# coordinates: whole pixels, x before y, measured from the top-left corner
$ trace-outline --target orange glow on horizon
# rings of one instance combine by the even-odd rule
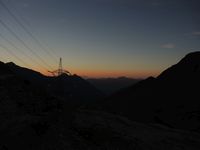
[[[112,78],[123,77],[136,78],[140,79],[138,78],[146,78],[150,76],[156,77],[159,73],[159,71],[149,72],[151,71],[147,71],[129,72],[113,71],[94,71],[90,70],[85,71],[81,70],[75,70],[70,72],[73,74],[76,74],[82,77],[87,78],[110,78],[108,77]],[[41,69],[37,69],[37,71],[47,76],[52,76],[52,74],[47,71]]]

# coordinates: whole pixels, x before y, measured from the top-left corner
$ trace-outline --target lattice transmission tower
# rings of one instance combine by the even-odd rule
[[[57,70],[53,71],[47,71],[49,72],[54,76],[59,76],[63,74],[67,74],[67,75],[71,76],[71,73],[68,71],[63,69],[62,64],[62,58],[60,58],[59,62],[59,66]]]

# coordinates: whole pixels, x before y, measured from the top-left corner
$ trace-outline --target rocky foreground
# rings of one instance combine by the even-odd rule
[[[73,91],[66,90],[62,93],[55,94],[51,88],[55,84],[46,84],[46,78],[44,83],[38,82],[43,79],[40,74],[33,75],[33,71],[25,70],[21,75],[17,69],[13,70],[13,65],[4,64],[0,62],[0,150],[81,150],[200,150],[199,113],[199,90],[195,85],[200,83],[199,77],[200,71],[200,52],[188,55],[179,63],[166,71],[158,79],[149,79],[142,81],[135,86],[131,87],[120,92],[101,105],[95,101],[87,101],[88,93],[81,90],[88,91],[96,91],[91,85],[76,76],[72,77],[61,76],[57,81],[66,81],[64,85],[70,86],[74,85]],[[24,78],[24,73],[32,75],[28,78]],[[154,109],[158,106],[166,106],[162,109]],[[95,109],[97,104],[104,109]],[[161,120],[157,121],[151,121],[156,118]],[[138,123],[137,118],[144,123]],[[167,92],[164,97],[157,94],[162,95]],[[82,101],[76,101],[73,99],[81,100],[82,97]],[[150,97],[154,97],[154,102]],[[186,113],[190,113],[185,118]],[[184,97],[188,100],[183,101]],[[180,77],[181,73],[185,75]],[[95,96],[89,92],[89,95]],[[116,111],[108,111],[112,109]],[[38,76],[41,77],[39,81]]]
[[[22,149],[31,150],[62,150],[66,149],[73,150],[129,150],[200,150],[200,134],[179,130],[171,129],[163,126],[150,124],[142,124],[134,122],[122,117],[102,112],[83,110],[79,110],[71,116],[71,120],[64,115],[58,112],[35,116],[29,115],[14,117],[11,119],[7,119],[0,127],[0,135],[1,139],[0,144],[2,150]]]

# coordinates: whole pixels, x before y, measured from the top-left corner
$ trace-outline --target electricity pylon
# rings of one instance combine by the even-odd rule
[[[67,74],[67,75],[71,76],[71,73],[68,71],[63,69],[62,64],[62,58],[60,58],[59,62],[59,66],[57,70],[53,71],[47,71],[51,73],[52,73],[53,76],[59,76],[63,74]]]

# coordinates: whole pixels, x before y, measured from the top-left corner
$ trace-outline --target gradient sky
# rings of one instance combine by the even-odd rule
[[[12,61],[19,65],[29,67],[46,74],[48,70],[53,70],[58,68],[59,57],[63,58],[63,67],[70,72],[83,76],[92,77],[110,77],[125,76],[139,78],[150,76],[156,76],[162,71],[177,62],[187,53],[200,50],[200,0],[1,0],[23,25],[42,45],[42,47],[27,34],[22,27],[9,13],[5,8],[0,5],[0,19],[31,49],[28,49],[9,31],[0,23],[0,32],[3,38],[0,35],[0,60],[5,62]],[[15,47],[4,39],[10,40]],[[37,57],[38,55],[42,60]]]

